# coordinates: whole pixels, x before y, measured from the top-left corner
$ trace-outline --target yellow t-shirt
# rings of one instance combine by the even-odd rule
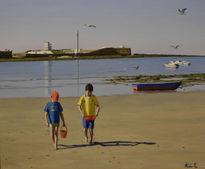
[[[95,95],[91,95],[91,97],[87,97],[85,95],[81,96],[81,97],[78,102],[78,105],[82,106],[83,111],[85,116],[93,116],[95,115],[95,111],[96,105],[100,104],[99,103],[96,96]]]

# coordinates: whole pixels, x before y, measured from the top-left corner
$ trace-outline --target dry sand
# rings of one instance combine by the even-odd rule
[[[138,169],[142,168],[149,169],[173,169],[191,167],[205,168],[205,92],[175,93],[162,93],[131,95],[127,96],[122,95],[114,96],[106,96],[98,97],[101,107],[100,115],[95,124],[95,140],[96,144],[91,146],[85,144],[82,129],[81,117],[76,106],[78,99],[77,97],[67,98],[61,98],[60,101],[64,108],[64,114],[69,130],[68,138],[59,140],[59,150],[54,150],[52,145],[49,131],[44,122],[44,115],[43,108],[50,98],[22,98],[0,99],[0,132],[1,158],[2,168],[9,169],[69,169]]]

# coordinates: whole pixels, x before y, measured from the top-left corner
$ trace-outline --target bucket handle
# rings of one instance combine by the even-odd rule
[[[67,126],[66,125],[62,125],[60,128],[61,131],[63,127],[64,128],[65,128],[67,132]]]

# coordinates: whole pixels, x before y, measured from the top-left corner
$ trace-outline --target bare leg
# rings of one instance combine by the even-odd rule
[[[84,130],[85,142],[88,143],[88,137],[87,133],[88,129],[86,128],[84,128]]]
[[[55,149],[57,149],[58,143],[58,128],[60,127],[55,127],[54,132],[54,145]]]
[[[90,144],[93,144],[93,129],[89,129],[90,133]]]
[[[54,128],[50,128],[50,131],[53,144],[55,143],[54,130]]]

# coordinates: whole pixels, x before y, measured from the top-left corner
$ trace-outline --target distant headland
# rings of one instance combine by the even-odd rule
[[[104,47],[100,49],[91,50],[87,49],[67,49],[53,50],[50,43],[48,42],[44,42],[44,50],[29,50],[24,52],[18,53],[13,53],[12,50],[8,50],[0,51],[0,62],[15,61],[34,61],[55,60],[63,60],[94,59],[102,59],[123,58],[132,58],[153,57],[192,57],[196,56],[200,57],[200,55],[186,55],[166,54],[138,54],[140,53],[131,54],[131,48],[123,47],[125,46],[115,47]]]

